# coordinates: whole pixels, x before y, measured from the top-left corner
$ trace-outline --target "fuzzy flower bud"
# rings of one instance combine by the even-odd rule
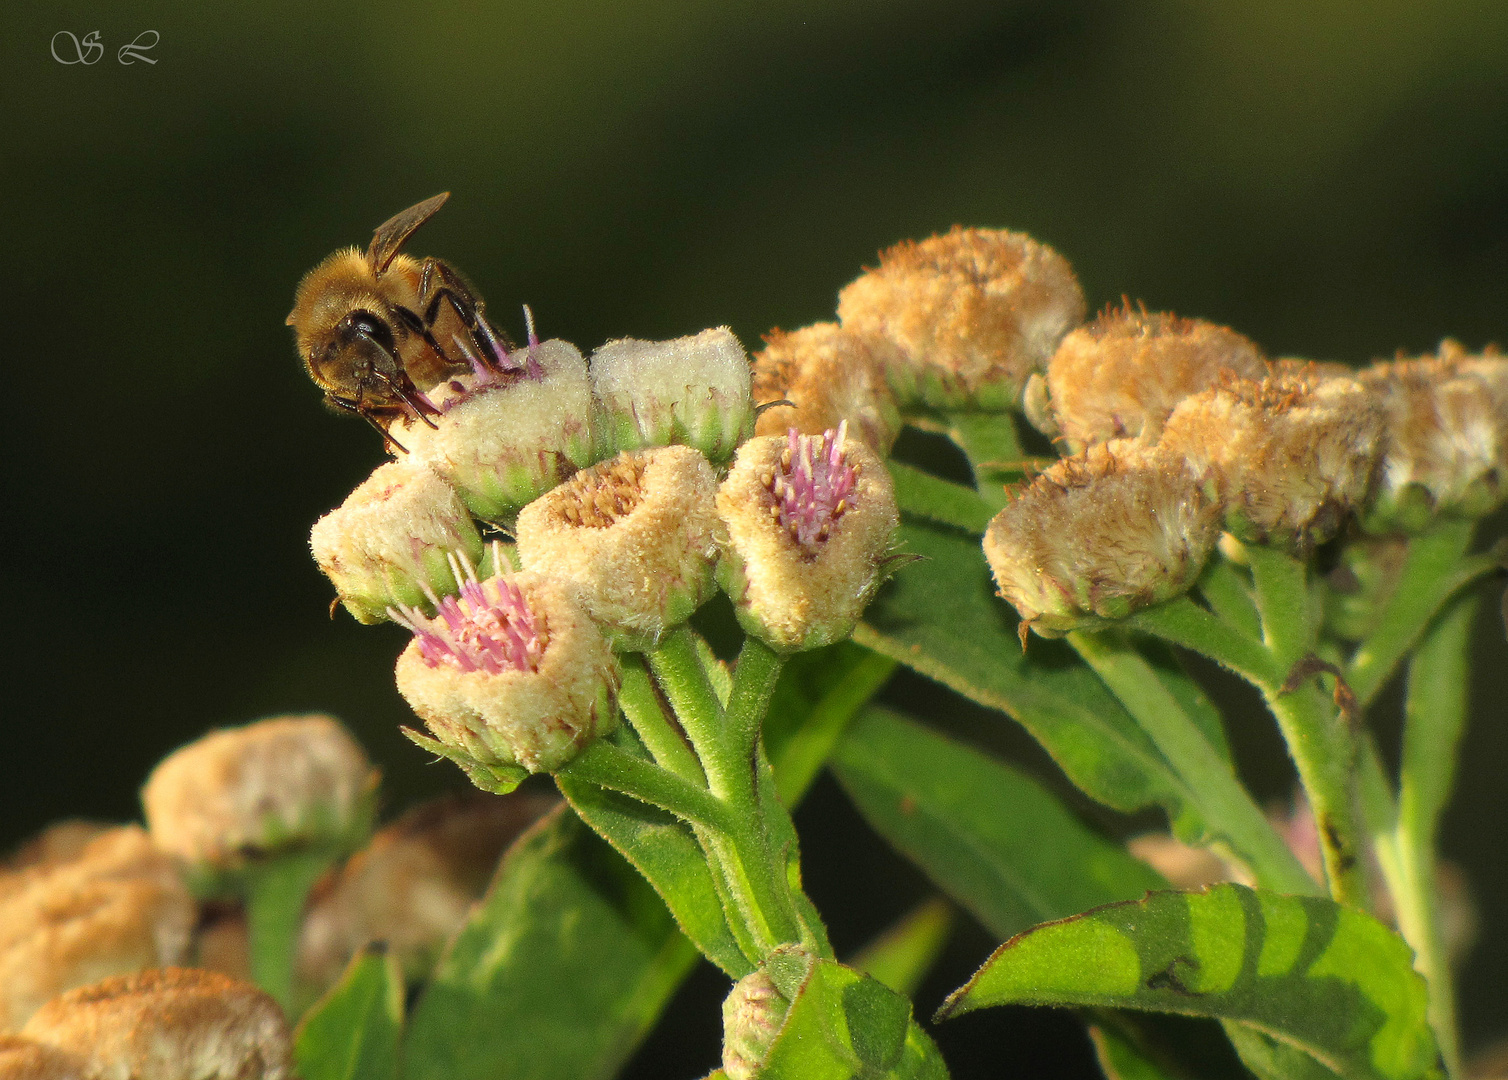
[[[572,584],[529,571],[478,580],[468,566],[461,567],[459,595],[440,600],[434,619],[412,608],[393,615],[416,635],[397,661],[397,687],[438,741],[432,749],[459,762],[475,780],[475,770],[522,768],[530,772],[550,772],[562,766],[593,738],[610,733],[616,723],[617,668],[609,643],[575,598]]]
[[[321,518],[311,530],[310,543],[317,564],[335,586],[341,602],[359,622],[370,624],[385,621],[388,606],[424,604],[426,592],[442,593],[453,585],[448,558],[454,552],[479,561],[484,544],[459,493],[430,469],[407,460],[382,465],[350,494],[342,506]]]
[[[211,877],[222,871],[236,872],[250,860],[296,847],[324,844],[348,849],[369,834],[379,776],[359,745],[336,719],[320,714],[268,718],[243,727],[214,731],[167,756],[154,770],[141,793],[148,826],[157,847],[185,861],[195,872]]]
[[[1042,399],[1034,394],[1028,418],[1048,435],[1061,435],[1072,451],[1114,439],[1144,435],[1154,441],[1167,417],[1182,399],[1217,385],[1226,372],[1257,380],[1267,375],[1267,364],[1256,345],[1233,330],[1202,321],[1134,309],[1128,304],[1119,309],[1108,309],[1093,322],[1068,333],[1048,364],[1045,382],[1047,413]]]
[[[811,649],[847,638],[880,581],[898,519],[891,480],[883,463],[864,442],[847,437],[845,424],[837,430],[811,437],[792,430],[786,437],[760,436],[745,444],[716,496],[717,509],[727,529],[728,541],[718,568],[718,581],[733,601],[743,628],[783,653]]]
[[[524,358],[517,366],[499,372],[488,369],[458,377],[428,392],[440,415],[422,420],[409,418],[394,424],[392,431],[415,464],[427,465],[456,487],[467,506],[482,520],[507,520],[521,507],[592,461],[592,396],[585,362],[576,347],[557,339],[519,349],[510,359]]]
[[[1363,522],[1369,531],[1418,531],[1440,513],[1476,518],[1494,510],[1508,493],[1508,358],[1492,354],[1473,359],[1457,343],[1446,341],[1437,356],[1376,365],[1360,374],[1362,381],[1379,396],[1386,416],[1383,456],[1375,499]]]
[[[766,348],[754,357],[754,399],[761,404],[786,400],[792,405],[774,405],[761,412],[754,429],[758,435],[783,435],[792,428],[807,435],[818,435],[847,421],[849,431],[883,456],[888,453],[902,425],[893,394],[885,380],[884,370],[863,338],[832,323],[822,322],[787,333],[777,330],[766,336]]]
[[[1374,396],[1354,379],[1278,375],[1259,381],[1229,378],[1219,386],[1183,400],[1168,419],[1159,446],[1186,459],[1197,475],[1213,480],[1226,504],[1226,528],[1243,541],[1276,544],[1302,552],[1334,535],[1349,512],[1365,500],[1378,461],[1384,421]]]
[[[57,1048],[17,1035],[0,1035],[0,1080],[85,1080],[85,1062],[82,1058]]]
[[[300,937],[298,966],[301,977],[309,986],[323,988],[337,980],[354,954],[372,942],[384,942],[412,981],[426,976],[444,944],[465,919],[486,888],[503,850],[518,833],[559,802],[555,797],[518,792],[503,799],[473,791],[470,796],[448,796],[420,805],[377,832],[368,846],[348,860],[336,876],[312,895]]]
[[[1067,261],[1050,248],[1019,232],[957,228],[921,242],[904,242],[880,254],[880,267],[866,272],[839,293],[838,315],[844,328],[871,340],[879,351],[891,384],[903,405],[920,400],[937,407],[1013,408],[1029,375],[1043,367],[1065,334],[1084,318],[1086,301]]]
[[[734,986],[722,1006],[724,1033],[722,1064],[728,1080],[749,1080],[757,1074],[784,1022],[792,1002],[781,993],[768,972],[762,968],[742,977]]]
[[[743,348],[726,326],[663,342],[650,342],[627,338],[607,343],[593,352],[590,364],[592,389],[598,403],[599,457],[610,457],[614,452],[678,444],[694,447],[715,463],[724,463],[753,431],[754,415],[750,394],[750,365]]]
[[[131,1080],[284,1080],[293,1074],[292,1039],[281,1009],[268,995],[250,985],[213,972],[192,969],[169,968],[106,980],[65,993],[40,1009],[23,1030],[26,1037],[83,1059],[87,1077]]]
[[[623,454],[582,472],[523,509],[515,529],[523,568],[563,579],[577,586],[579,600],[587,612],[617,639],[620,647],[651,648],[664,632],[684,622],[715,590],[713,575],[721,529],[715,506],[716,482],[706,458],[687,446],[669,446]]]
[[[1029,627],[1046,637],[1116,619],[1187,591],[1203,568],[1219,534],[1220,508],[1213,496],[1177,458],[1132,440],[1115,440],[1062,460],[1014,491],[1014,498],[991,522],[982,544],[1001,596],[1019,610],[1023,640]]]
[[[155,849],[142,828],[125,825],[99,834],[70,859],[50,862],[11,873],[0,906],[0,1031],[16,1030],[47,1001],[62,992],[112,974],[122,974],[181,961],[186,953],[197,914],[192,898],[169,858]]]

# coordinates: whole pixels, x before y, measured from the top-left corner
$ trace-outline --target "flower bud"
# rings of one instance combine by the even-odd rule
[[[1508,358],[1491,354],[1472,359],[1457,343],[1446,341],[1437,356],[1375,365],[1358,376],[1379,397],[1386,416],[1383,455],[1375,498],[1363,521],[1369,532],[1419,531],[1440,513],[1473,518],[1492,512],[1508,493]]]
[[[650,649],[666,630],[685,622],[715,591],[713,575],[721,529],[715,506],[716,482],[706,458],[686,445],[623,453],[582,472],[523,509],[515,529],[523,568],[572,582],[583,607],[623,648]]]
[[[757,1074],[784,1022],[791,1005],[790,999],[782,995],[768,972],[763,967],[741,978],[734,986],[722,1006],[724,1033],[722,1057],[723,1070],[728,1080],[749,1080]]]
[[[888,377],[902,405],[920,401],[943,408],[970,407],[997,410],[1015,406],[1027,377],[1045,364],[1067,332],[1085,317],[1085,301],[1067,260],[1021,232],[958,228],[921,242],[905,242],[881,253],[879,268],[869,270],[839,293],[838,314],[843,328],[870,340],[878,349]]]
[[[392,431],[415,464],[427,465],[454,486],[473,513],[488,521],[503,520],[592,460],[592,400],[586,365],[577,348],[563,341],[551,340],[519,350],[513,357],[526,353],[528,361],[505,371],[461,375],[429,392],[441,415],[423,420],[408,418],[394,424]]]
[[[360,746],[334,718],[319,714],[268,718],[243,727],[214,731],[168,756],[155,768],[141,792],[152,840],[163,850],[181,859],[197,874],[210,878],[241,869],[250,860],[298,847],[321,845],[348,848],[359,843],[371,829],[378,775]]]
[[[604,458],[617,452],[682,443],[696,449],[713,462],[724,463],[753,431],[754,415],[750,394],[750,370],[747,355],[728,327],[720,327],[668,341],[650,342],[627,338],[609,342],[593,352],[590,364],[592,389],[598,404],[598,455]]]
[[[335,586],[341,602],[359,622],[370,624],[385,621],[387,608],[396,605],[423,606],[427,593],[443,593],[454,587],[448,557],[455,552],[477,561],[482,556],[483,542],[459,493],[429,468],[406,460],[382,465],[350,494],[342,506],[321,518],[311,530],[310,543],[317,564]]]
[[[893,394],[885,380],[884,370],[863,338],[832,323],[823,322],[788,333],[776,330],[766,336],[766,348],[756,355],[754,365],[754,399],[765,406],[756,423],[755,432],[760,435],[783,435],[792,428],[804,434],[818,435],[847,421],[849,431],[882,456],[887,455],[902,425]],[[783,399],[791,405],[768,405]]]
[[[1081,454],[1061,460],[1013,493],[1013,499],[991,522],[982,544],[1001,596],[1020,612],[1023,641],[1028,626],[1044,636],[1057,636],[1071,629],[1096,626],[1185,592],[1199,575],[1219,534],[1220,508],[1212,493],[1175,457],[1130,439],[1097,444]]]
[[[74,818],[51,823],[40,832],[23,843],[0,864],[0,882],[12,876],[6,872],[48,867],[72,861],[80,856],[91,842],[112,828],[106,823]],[[4,886],[0,884],[0,895],[4,894]]]
[[[728,541],[718,568],[718,581],[733,602],[743,628],[782,653],[811,649],[846,638],[879,584],[898,520],[892,484],[884,464],[863,441],[847,437],[845,424],[837,430],[811,437],[792,430],[786,437],[760,436],[741,446],[732,470],[716,494],[717,509],[727,529]]]
[[[84,1059],[60,1049],[17,1035],[0,1035],[0,1080],[86,1080]]]
[[[1041,403],[1035,403],[1031,419],[1051,436],[1061,434],[1071,451],[1119,438],[1143,435],[1154,441],[1167,417],[1181,400],[1217,384],[1226,372],[1257,380],[1267,375],[1267,365],[1256,345],[1233,330],[1199,320],[1179,318],[1169,313],[1150,313],[1126,306],[1107,310],[1094,321],[1069,333],[1048,363],[1045,388],[1052,419],[1043,418]]]
[[[397,660],[397,687],[446,753],[468,770],[520,767],[532,773],[559,769],[593,738],[610,733],[616,724],[617,668],[609,643],[579,604],[569,583],[528,570],[479,580],[464,566],[460,594],[442,599],[434,619],[412,608],[393,615],[416,635]]]
[[[73,859],[17,871],[0,903],[0,1031],[17,1029],[44,1003],[60,993],[102,977],[180,962],[186,953],[197,914],[192,898],[169,858],[155,849],[140,826],[123,826],[107,830],[85,845]]]
[[[112,978],[68,992],[46,1004],[25,1027],[24,1036],[85,1060],[87,1076],[155,1080],[284,1080],[292,1075],[292,1042],[286,1019],[273,999],[253,986],[217,973],[192,969],[169,968]]]
[[[1229,378],[1219,386],[1183,400],[1168,419],[1159,446],[1185,457],[1196,474],[1213,480],[1226,503],[1226,527],[1244,542],[1273,543],[1302,553],[1335,534],[1350,511],[1365,500],[1380,454],[1383,420],[1375,396],[1354,379],[1278,375],[1259,381]]]
[[[377,832],[368,846],[353,856],[327,885],[316,889],[305,917],[299,943],[298,972],[307,985],[320,988],[335,983],[357,951],[374,942],[385,942],[412,982],[427,976],[441,949],[481,897],[505,847],[525,828],[559,801],[552,796],[519,792],[502,799],[473,791],[469,796],[446,796],[418,806]]]

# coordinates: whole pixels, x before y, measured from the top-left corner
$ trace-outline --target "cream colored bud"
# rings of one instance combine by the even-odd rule
[[[817,437],[797,434],[757,437],[741,447],[733,468],[717,492],[717,509],[727,529],[727,544],[718,568],[718,581],[731,599],[744,629],[783,653],[811,649],[847,638],[880,582],[899,520],[890,475],[876,453],[841,427]]]
[[[769,974],[761,968],[740,979],[726,998],[722,1007],[724,1034],[722,1061],[727,1080],[750,1080],[757,1075],[789,1012],[791,1001],[782,994]]]
[[[279,1005],[259,989],[217,973],[193,969],[169,968],[109,979],[71,991],[49,1002],[28,1022],[23,1035],[84,1059],[90,1080],[283,1080],[293,1075],[292,1039]]]
[[[754,399],[764,407],[754,427],[758,435],[784,435],[792,428],[806,435],[818,435],[847,421],[849,433],[863,440],[881,456],[887,455],[902,425],[892,390],[886,382],[884,370],[864,339],[834,323],[822,322],[788,333],[777,330],[766,336],[766,346],[754,359]],[[792,405],[769,405],[785,399]]]
[[[169,858],[155,849],[142,828],[124,825],[104,831],[80,849],[74,858],[14,872],[0,906],[0,1031],[15,1030],[44,1002],[67,990],[105,977],[180,962],[186,954],[197,914],[193,900]]]
[[[552,339],[519,351],[528,358],[515,369],[479,376],[465,375],[439,386],[428,394],[442,414],[428,422],[412,419],[399,420],[390,431],[408,451],[407,460],[426,465],[455,486],[470,509],[479,517],[489,521],[508,520],[523,506],[593,460],[592,397],[586,364],[578,350],[567,342]]]
[[[1186,458],[1197,475],[1213,479],[1225,502],[1227,528],[1245,542],[1271,543],[1302,552],[1334,535],[1346,518],[1367,496],[1380,454],[1383,420],[1376,398],[1356,379],[1278,375],[1259,381],[1231,378],[1218,387],[1184,399],[1168,419],[1159,446]]]
[[[47,825],[43,830],[20,845],[0,866],[0,881],[7,871],[19,871],[69,862],[80,856],[89,844],[113,827],[105,823],[83,819],[64,819]]]
[[[1219,532],[1220,506],[1210,491],[1175,457],[1130,439],[1094,445],[1083,453],[1062,460],[1014,491],[1012,500],[991,522],[982,544],[1001,596],[1016,607],[1021,616],[1023,638],[1028,627],[1045,636],[1057,636],[1071,629],[1096,626],[1183,593],[1193,584],[1208,558]]]
[[[480,580],[467,571],[459,596],[445,597],[434,620],[410,609],[401,619],[416,635],[397,661],[396,677],[399,690],[449,755],[467,768],[520,767],[530,772],[549,772],[561,767],[592,739],[610,732],[616,724],[617,666],[609,643],[578,601],[572,584],[528,570]]]
[[[84,1071],[86,1063],[82,1058],[59,1049],[18,1035],[0,1035],[0,1080],[89,1080]]]
[[[1175,888],[1184,891],[1195,891],[1220,882],[1235,882],[1254,887],[1257,883],[1244,867],[1226,860],[1209,848],[1185,844],[1167,833],[1149,832],[1132,837],[1126,842],[1130,854],[1148,864]]]
[[[1440,513],[1475,518],[1495,510],[1508,494],[1508,359],[1492,353],[1472,358],[1456,342],[1446,341],[1436,356],[1375,365],[1358,376],[1379,397],[1386,416],[1383,456],[1375,498],[1363,522],[1370,531],[1418,531]]]
[[[351,847],[363,840],[371,827],[378,775],[360,746],[337,720],[321,714],[268,718],[243,727],[214,731],[170,754],[154,769],[141,794],[153,842],[201,874],[235,871],[252,859],[311,844]]]
[[[715,507],[716,482],[707,460],[697,451],[681,445],[621,454],[582,472],[523,509],[515,529],[523,568],[572,582],[586,611],[625,648],[650,649],[666,631],[686,621],[715,591],[713,572],[718,555],[721,526]]]
[[[441,949],[481,897],[503,851],[513,838],[559,801],[555,797],[520,792],[501,798],[472,791],[471,796],[449,796],[418,806],[376,833],[370,845],[352,857],[332,880],[312,897],[301,931],[298,959],[299,975],[308,986],[322,988],[336,982],[355,953],[372,942],[384,942],[412,982],[427,976]]]
[[[1021,232],[958,228],[921,242],[905,242],[881,253],[879,268],[869,270],[839,293],[838,314],[843,327],[874,342],[902,406],[919,400],[941,407],[1009,408],[1016,405],[1027,377],[1046,363],[1066,333],[1084,319],[1085,299],[1066,259]]]
[[[312,529],[310,540],[315,561],[336,588],[340,601],[359,622],[370,624],[385,621],[387,608],[396,605],[424,606],[428,595],[443,593],[454,587],[448,559],[458,553],[474,561],[481,559],[484,544],[459,493],[431,469],[407,460],[380,465],[338,508],[321,518]]]
[[[1229,373],[1259,380],[1267,374],[1267,364],[1256,345],[1231,329],[1195,319],[1182,319],[1168,313],[1150,313],[1127,306],[1108,310],[1091,323],[1069,333],[1048,363],[1045,387],[1053,422],[1043,421],[1041,405],[1035,405],[1037,427],[1053,435],[1061,434],[1071,451],[1119,438],[1143,435],[1154,441],[1168,415],[1181,400],[1216,385]]]
[[[742,345],[726,326],[658,343],[627,338],[607,343],[593,352],[590,364],[592,389],[598,404],[598,456],[607,458],[615,452],[678,444],[694,447],[715,463],[724,463],[753,431],[754,416],[750,393],[750,364]]]

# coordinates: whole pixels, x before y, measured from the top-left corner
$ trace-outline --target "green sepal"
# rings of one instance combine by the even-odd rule
[[[476,787],[485,792],[502,795],[510,794],[530,775],[524,767],[513,765],[489,765],[481,762],[464,752],[448,746],[407,726],[400,729],[403,734],[421,748],[457,764]]]

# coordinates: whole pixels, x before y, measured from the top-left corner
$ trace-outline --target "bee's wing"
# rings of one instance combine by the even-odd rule
[[[385,222],[376,229],[367,253],[367,260],[374,274],[380,275],[385,271],[409,236],[441,207],[449,197],[449,192],[442,192],[399,213]]]

